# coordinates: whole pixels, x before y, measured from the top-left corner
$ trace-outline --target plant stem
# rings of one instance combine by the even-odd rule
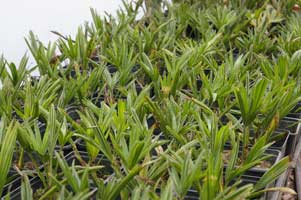
[[[249,125],[244,127],[243,144],[243,148],[242,161],[244,161],[245,160],[248,153],[248,148],[250,133],[250,129]]]
[[[20,156],[18,162],[18,168],[21,168],[22,170],[23,166],[24,154],[24,150],[21,146],[20,148]]]

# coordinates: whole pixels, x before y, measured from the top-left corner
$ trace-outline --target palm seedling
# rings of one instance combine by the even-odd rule
[[[79,89],[79,85],[76,80],[70,79],[72,80],[64,79],[62,80],[61,81],[62,86],[61,91],[58,100],[58,107],[63,108],[73,105],[78,105],[77,96]]]
[[[40,110],[43,116],[47,119],[46,124],[46,130],[41,129],[36,121],[26,121],[19,127],[18,132],[18,140],[23,148],[27,153],[35,169],[34,173],[37,173],[42,182],[44,187],[52,186],[52,179],[50,178],[55,172],[53,171],[54,155],[55,150],[59,150],[57,147],[58,143],[58,139],[64,137],[71,138],[66,133],[64,127],[67,124],[65,123],[60,124],[56,116],[58,116],[55,109],[53,104],[49,112],[40,106]],[[25,155],[21,154],[19,160],[19,166],[21,170],[23,163],[21,163],[24,158],[21,157]],[[40,165],[42,164],[45,171],[41,171]],[[61,139],[60,142],[65,142],[69,139]],[[64,145],[63,143],[59,145]]]
[[[10,81],[12,86],[14,87],[13,96],[15,96],[19,89],[21,89],[23,82],[28,74],[29,74],[29,70],[27,69],[28,57],[25,55],[24,55],[21,60],[18,67],[17,65],[16,67],[15,63],[9,63],[5,60],[3,56],[1,56],[0,61],[0,79],[3,85],[6,79]]]
[[[146,73],[152,81],[155,93],[158,98],[165,98],[171,96],[176,96],[176,93],[180,90],[186,85],[188,81],[189,71],[184,69],[187,69],[187,64],[190,51],[185,52],[182,56],[178,57],[173,53],[166,50],[166,52],[163,52],[163,56],[164,60],[163,64],[166,71],[160,76],[158,69],[153,65],[148,57],[144,54],[142,60],[141,65]]]
[[[89,75],[81,75],[77,77],[77,79],[71,81],[73,84],[73,88],[74,86],[77,90],[75,94],[77,94],[78,100],[80,102],[87,98],[90,99],[96,96],[96,97],[100,98],[101,93],[105,86],[105,85],[101,80],[101,79],[103,76],[104,71],[103,67],[98,67],[90,71]]]
[[[28,59],[26,56],[23,56],[21,61],[18,67],[13,63],[8,63],[2,56],[0,59],[0,73],[1,87],[0,96],[1,100],[0,111],[0,116],[5,115],[10,118],[14,117],[13,107],[18,105],[20,104],[19,100],[20,94],[22,91],[23,86],[28,74],[29,74],[29,70],[26,68]]]
[[[54,106],[52,106],[47,118],[47,126],[45,132],[43,133],[40,132],[39,127],[37,121],[29,122],[31,121],[25,121],[23,125],[23,126],[20,127],[19,132],[18,138],[20,142],[21,142],[23,147],[26,147],[33,151],[38,153],[43,157],[47,157],[52,155],[56,146],[59,132],[58,130],[56,118],[56,112],[54,108]]]
[[[24,90],[20,91],[19,95],[20,100],[22,103],[13,107],[17,115],[23,120],[32,120],[36,119],[40,117],[39,106],[45,107],[49,107],[52,103],[56,103],[55,100],[57,97],[56,93],[60,88],[60,80],[53,81],[48,78],[45,76],[42,78],[37,82],[33,84],[30,80],[26,80],[24,84]]]
[[[121,196],[121,198],[128,198],[129,190],[128,192],[129,189],[127,188],[134,179],[137,174],[147,165],[145,164],[141,164],[143,165],[137,165],[130,171],[124,176],[120,178],[113,178],[113,180],[112,180],[105,185],[104,182],[100,182],[99,186],[98,187],[99,191],[97,195],[97,198],[103,200],[101,199],[105,200],[106,199],[113,200]]]
[[[8,126],[7,125],[7,119],[4,117],[2,117],[0,123],[0,174],[0,195],[2,195],[2,191],[4,186],[6,183],[7,176],[10,168],[11,166],[16,140],[18,132],[18,128],[19,124],[13,120],[13,121],[10,122]]]
[[[263,57],[271,57],[272,54],[276,51],[274,43],[275,43],[275,40],[270,39],[267,35],[264,34],[264,31],[257,31],[253,32],[249,30],[249,31],[240,37],[237,38],[235,42],[236,46],[240,49],[240,51],[246,54],[249,56],[248,63],[256,64],[256,61],[261,59]],[[248,48],[248,52],[244,52],[246,48],[247,50]]]
[[[93,194],[93,192],[89,193],[86,192],[90,190],[89,177],[89,171],[94,170],[98,170],[102,168],[102,166],[92,166],[94,167],[85,166],[85,168],[80,171],[78,170],[77,172],[76,167],[74,160],[70,168],[69,165],[66,161],[62,159],[59,153],[56,153],[56,157],[58,161],[59,165],[62,170],[64,174],[65,179],[63,180],[67,180],[67,184],[71,186],[72,190],[75,194],[79,194],[84,191],[84,193],[86,193],[87,197]],[[82,174],[80,177],[80,173]],[[94,192],[96,191],[94,188]]]
[[[168,10],[164,12],[169,15],[166,16],[171,20],[174,22],[167,27],[171,27],[174,29],[171,36],[172,36],[176,39],[184,38],[186,37],[194,39],[198,38],[197,32],[195,31],[191,25],[190,18],[189,14],[192,13],[197,12],[198,9],[194,6],[192,6],[185,4],[179,4],[175,6],[168,6]]]
[[[64,110],[60,109],[60,112],[64,114],[67,120],[71,125],[74,129],[74,135],[84,139],[86,142],[86,146],[92,160],[94,160],[99,152],[103,153],[105,157],[113,163],[114,162],[114,158],[109,141],[107,140],[108,136],[109,126],[110,128],[112,114],[114,111],[114,106],[110,107],[103,102],[100,108],[96,106],[90,101],[84,101],[84,103],[87,107],[83,112],[79,112],[80,117],[81,121],[81,124],[73,120]]]
[[[300,100],[299,92],[300,88],[296,87],[299,81],[298,74],[300,73],[298,67],[299,59],[298,52],[290,58],[286,55],[285,56],[281,56],[272,64],[267,61],[263,60],[262,65],[261,63],[261,68],[265,76],[270,80],[272,80],[271,88],[273,88],[272,90],[276,94],[278,93],[279,95],[269,95],[270,98],[266,99],[266,102],[277,102],[278,106],[277,107],[280,113],[280,118],[285,117],[293,108]],[[275,111],[275,104],[274,109]],[[273,98],[273,100],[270,99]]]
[[[93,140],[97,145],[97,146],[94,145],[86,141],[86,148],[92,160],[94,160],[99,153],[99,151],[105,151],[104,154],[110,158],[112,157],[110,151],[104,149],[108,149],[110,145],[107,141],[103,141],[103,144],[101,144],[98,136],[96,135],[103,134],[107,134],[111,124],[112,116],[114,110],[114,106],[113,108],[110,108],[102,102],[101,107],[99,110],[92,102],[86,102],[90,109],[86,109],[84,113],[79,112],[80,120],[81,118],[82,128],[86,129],[85,133],[86,137],[87,137]],[[105,146],[103,148],[99,148],[100,144]],[[107,138],[105,137],[102,139],[104,140]]]
[[[225,192],[220,194],[215,198],[226,198],[227,195],[231,196],[231,194],[227,194],[227,187],[236,187],[239,183],[242,176],[253,167],[267,160],[271,156],[265,153],[267,149],[272,143],[266,143],[266,135],[261,136],[250,149],[244,160],[239,160],[239,154],[241,154],[240,145],[240,136],[235,134],[235,127],[229,123],[221,127],[218,124],[218,117],[214,114],[200,114],[196,112],[195,115],[199,125],[198,138],[203,149],[210,149],[208,153],[204,154],[209,156],[205,158],[207,164],[208,162],[207,171],[209,177],[217,177],[213,179],[205,179],[204,187],[200,194],[203,195],[207,195],[207,198],[213,199],[218,185],[222,184]],[[250,185],[244,187],[240,187],[240,189],[245,188],[248,192],[245,197],[254,197],[260,195],[266,191],[266,186],[272,183],[280,175],[284,172],[289,165],[289,159],[286,157],[271,167],[258,181],[252,188]],[[230,140],[232,147],[230,157],[225,156],[225,143]],[[272,188],[271,191],[276,190],[280,190],[283,188]],[[224,169],[226,169],[220,171],[217,169]],[[227,164],[224,168],[223,164]]]
[[[209,20],[209,22],[211,22],[216,30],[221,31],[234,22],[237,18],[238,17],[234,11],[228,8],[221,5],[222,6],[217,6],[217,7],[210,10],[208,10],[207,17]]]
[[[199,40],[203,39],[203,37],[206,41],[206,37],[210,36],[212,34],[213,30],[212,26],[209,22],[205,13],[201,10],[196,9],[192,11],[194,12],[190,12],[188,13],[189,17],[189,26],[191,26],[192,30],[189,30],[188,36],[195,36],[191,38],[193,38]],[[200,34],[197,34],[198,33]]]
[[[271,136],[274,131],[278,128],[280,119],[287,115],[295,106],[300,100],[299,93],[299,89],[294,86],[295,85],[294,81],[290,81],[286,84],[278,81],[269,81],[261,79],[254,83],[254,87],[247,86],[247,88],[243,87],[239,87],[235,92],[236,100],[238,104],[240,112],[243,125],[242,131],[243,137],[242,141],[244,148],[244,155],[247,155],[248,149],[248,144],[256,142],[263,134],[267,143],[272,140]],[[250,130],[254,130],[255,133],[250,140]]]
[[[187,199],[192,193],[200,199],[247,199],[258,198],[267,193],[278,191],[293,193],[290,189],[276,187],[280,180],[276,180],[289,166],[289,158],[278,159],[284,153],[271,154],[283,135],[275,130],[282,124],[282,120],[300,100],[300,72],[299,29],[300,21],[297,14],[289,14],[280,1],[265,2],[251,1],[179,0],[172,3],[165,1],[147,1],[147,14],[153,13],[137,21],[138,10],[142,8],[144,1],[140,0],[135,3],[125,5],[123,10],[119,10],[116,18],[110,15],[102,17],[91,9],[93,23],[80,27],[75,38],[67,37],[55,32],[60,38],[56,43],[42,44],[31,31],[26,42],[36,62],[36,67],[26,70],[27,56],[23,57],[19,67],[0,57],[0,78],[1,82],[0,99],[0,194],[8,181],[7,174],[12,165],[12,154],[17,156],[16,171],[22,176],[21,196],[25,199],[91,199]],[[37,67],[41,77],[34,82],[27,76]],[[38,178],[40,190],[36,190],[30,177]],[[74,153],[64,157],[67,142]],[[251,182],[248,175],[253,172],[261,175]],[[18,118],[18,123],[12,118]],[[27,167],[27,160],[31,166]]]
[[[150,110],[155,119],[157,124],[159,124],[159,129],[164,133],[165,138],[169,138],[175,140],[179,144],[183,145],[192,140],[194,136],[193,131],[194,125],[195,125],[191,117],[191,113],[193,112],[194,107],[192,103],[188,101],[188,102],[183,99],[179,102],[177,102],[171,97],[170,99],[166,99],[162,104],[158,104],[158,102],[153,102],[147,97],[147,106]]]
[[[242,155],[246,155],[248,151],[248,146],[249,142],[250,132],[252,124],[259,113],[259,110],[263,103],[263,99],[265,95],[267,87],[268,82],[263,79],[258,81],[257,82],[254,87],[250,89],[248,88],[242,87],[238,88],[235,92],[235,94],[241,113],[241,115],[244,127],[243,134],[243,142],[244,154]]]
[[[295,5],[299,5],[301,3],[297,0],[289,0],[284,2],[282,1],[273,1],[272,0],[271,5],[274,7],[278,14],[280,14],[285,17],[288,17],[292,15],[292,12]]]
[[[105,20],[97,13],[96,9],[91,8],[90,10],[92,18],[92,23],[91,25],[87,27],[87,31],[92,35],[97,35],[102,36],[102,33],[103,35],[106,29]]]
[[[44,193],[40,195],[39,199],[57,198],[64,199],[88,199],[95,195],[97,189],[95,184],[93,188],[91,186],[92,184],[90,175],[95,172],[102,169],[104,167],[100,165],[91,166],[87,165],[83,166],[77,164],[73,161],[70,167],[70,163],[63,159],[61,154],[55,151],[55,155],[58,164],[62,171],[57,171],[49,175],[54,182],[54,184],[47,188],[43,188],[45,189]]]
[[[147,112],[147,110],[144,105],[145,103],[145,98],[149,97],[150,95],[150,87],[149,85],[143,88],[137,88],[137,86],[133,83],[128,85],[128,89],[126,101],[127,102],[126,104],[127,110],[135,110],[137,114],[141,120],[146,116]],[[139,90],[141,91],[138,91]]]
[[[217,34],[209,29],[208,28],[206,36],[202,37],[200,41],[188,40],[187,42],[185,39],[177,41],[177,48],[176,46],[177,53],[183,54],[184,55],[189,52],[190,53],[190,57],[188,57],[188,66],[192,67],[197,73],[201,70],[205,70],[211,68],[215,66],[211,62],[213,58],[217,60],[221,58],[221,60],[224,59],[223,48],[224,47],[220,45],[223,37],[222,38],[222,33],[217,33]]]
[[[214,8],[210,9],[209,8],[205,14],[206,18],[208,24],[210,24],[210,29],[216,32],[224,34],[222,39],[225,46],[224,48],[228,50],[229,52],[233,46],[232,42],[244,32],[246,31],[251,20],[246,17],[248,11],[244,8],[240,8],[239,14],[238,12],[230,7],[219,5]]]
[[[68,76],[69,73],[74,73],[74,72],[78,75],[82,73],[86,73],[90,66],[89,64],[90,60],[97,56],[97,51],[96,38],[93,34],[90,39],[86,30],[83,29],[85,28],[79,27],[78,30],[75,40],[72,40],[71,37],[65,38],[67,39],[61,38],[59,39],[58,44],[61,53],[63,58],[68,60],[69,63],[63,74]]]
[[[120,86],[125,86],[132,78],[136,69],[135,70],[138,55],[134,55],[134,45],[130,44],[125,36],[121,36],[113,40],[110,47],[105,50],[104,57],[105,61],[109,64],[109,70],[117,70],[117,72],[113,75],[118,77],[118,82]]]
[[[13,88],[11,84],[8,82],[4,82],[0,91],[0,98],[1,102],[0,109],[0,116],[6,116],[8,118],[12,119],[13,117],[13,102],[15,99],[11,96],[12,88]]]
[[[152,22],[149,26],[145,27],[140,24],[138,24],[134,28],[132,35],[133,42],[135,42],[140,54],[144,53],[152,58],[153,58],[160,49],[168,49],[174,45],[175,39],[174,35],[176,30],[175,21],[174,19],[168,19],[167,22],[159,23]]]
[[[56,54],[56,47],[57,47],[55,43],[51,44],[53,43],[49,42],[46,48],[43,43],[37,38],[32,31],[31,32],[30,30],[28,39],[25,39],[27,45],[30,50],[31,53],[35,60],[36,64],[37,65],[33,68],[38,68],[40,76],[41,75],[47,75],[52,78],[56,78],[58,75],[58,67],[60,63],[60,58]]]
[[[104,68],[102,76],[102,79],[101,79],[104,84],[102,90],[100,90],[99,95],[101,91],[102,92],[105,100],[107,101],[105,102],[115,103],[115,102],[118,98],[122,96],[118,90],[119,75],[116,73],[110,73],[109,69],[105,68]]]
[[[289,55],[293,55],[295,52],[299,50],[299,46],[301,42],[301,23],[300,16],[297,14],[291,14],[291,15],[288,19],[285,25],[283,25],[280,29],[280,37],[277,38],[278,40],[279,47],[282,53],[283,52],[284,52]]]
[[[142,124],[135,111],[132,111],[133,121],[131,120],[129,123],[129,130],[120,131],[113,131],[110,135],[110,139],[118,157],[120,157],[123,166],[126,171],[130,171],[131,170],[140,163],[144,161],[146,157],[150,156],[150,152],[158,146],[162,145],[165,141],[158,141],[159,137],[153,138],[152,133],[152,129],[148,130],[147,123]]]
[[[216,108],[219,113],[221,117],[231,109],[234,105],[232,93],[233,93],[234,88],[239,82],[244,80],[245,76],[246,67],[244,65],[247,56],[240,56],[234,61],[233,54],[230,54],[228,58],[226,58],[225,62],[218,66],[216,62],[212,61],[211,70],[211,74],[210,72],[207,76],[204,71],[200,71],[200,79],[202,82],[202,87],[200,91],[192,90],[195,98],[200,99],[205,99],[209,102],[206,103],[212,108]]]
[[[187,64],[189,54],[190,56],[190,51],[184,53],[181,57],[177,58],[174,53],[168,52],[164,53],[164,63],[166,66],[166,73],[163,74],[160,78],[160,83],[162,95],[163,97],[174,96],[175,96],[177,91],[181,90],[183,86],[187,84],[187,80],[189,75],[189,71],[185,71],[184,69],[188,69]]]

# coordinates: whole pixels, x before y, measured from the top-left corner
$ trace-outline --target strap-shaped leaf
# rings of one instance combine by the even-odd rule
[[[14,149],[16,142],[17,133],[18,125],[19,124],[14,121],[12,121],[5,131],[5,134],[1,145],[0,154],[0,195],[1,197],[3,187],[6,181],[9,170],[11,165]]]
[[[253,190],[256,191],[257,191],[264,188],[278,177],[288,168],[290,163],[289,161],[289,157],[285,157],[270,168],[261,178],[255,185]]]

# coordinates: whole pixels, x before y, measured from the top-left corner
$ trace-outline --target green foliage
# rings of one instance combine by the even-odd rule
[[[295,194],[291,189],[272,185],[289,167],[289,158],[285,157],[274,163],[269,163],[273,156],[268,150],[286,134],[275,132],[283,124],[285,116],[298,116],[301,109],[295,107],[300,101],[300,51],[301,23],[295,0],[286,1],[202,0],[146,1],[140,0],[129,3],[123,1],[123,9],[119,9],[115,15],[100,16],[95,9],[91,9],[92,22],[79,27],[74,38],[52,31],[59,39],[44,45],[31,31],[26,41],[36,65],[29,69],[27,55],[22,58],[19,65],[9,62],[1,55],[0,60],[0,191],[12,178],[7,176],[12,166],[22,178],[21,195],[23,199],[113,199],[185,199],[193,189],[200,199],[244,199],[259,198],[266,193],[276,191]],[[248,172],[266,164],[265,173],[255,184],[245,184],[244,178]],[[31,186],[30,176],[41,181],[40,189],[36,191]],[[64,159],[66,149],[73,152],[75,156],[72,161]],[[30,72],[39,69],[40,78],[32,78]],[[140,11],[145,13],[141,18]]]
[[[1,120],[1,127],[0,131],[1,137],[0,155],[1,159],[0,160],[0,195],[2,195],[2,191],[4,186],[6,182],[7,177],[12,161],[14,151],[15,147],[16,139],[18,131],[18,126],[19,126],[17,122],[13,121],[10,122],[9,126],[6,127],[4,124],[5,119],[3,117]]]

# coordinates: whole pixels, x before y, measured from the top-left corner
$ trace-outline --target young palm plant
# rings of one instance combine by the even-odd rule
[[[25,39],[27,45],[31,53],[35,60],[36,64],[37,65],[33,68],[38,68],[40,76],[41,75],[47,75],[52,78],[56,78],[58,75],[58,65],[60,64],[60,60],[59,56],[56,55],[56,44],[54,43],[49,42],[46,48],[41,41],[37,38],[32,31],[31,32],[30,30],[28,39]]]
[[[0,123],[0,158],[1,156],[0,163],[0,196],[2,195],[2,191],[4,186],[6,183],[7,176],[11,165],[17,137],[19,124],[15,121],[14,120],[10,122],[8,126],[7,127],[7,123],[8,123],[6,118],[2,117]]]

